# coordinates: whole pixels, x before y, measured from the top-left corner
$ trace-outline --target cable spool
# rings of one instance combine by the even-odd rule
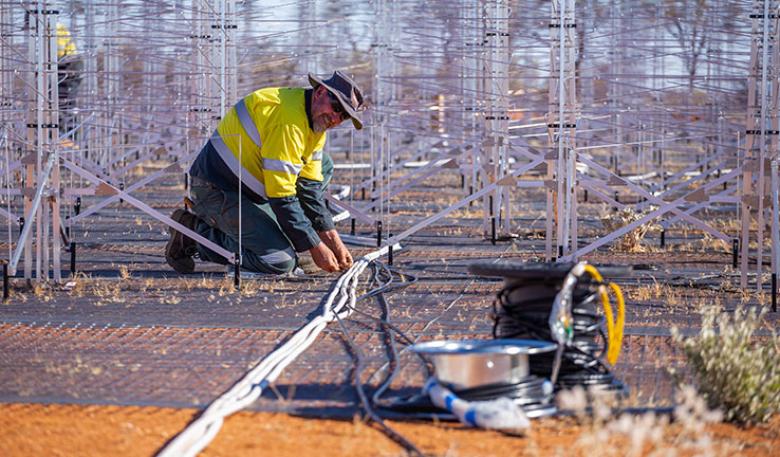
[[[555,386],[556,390],[567,389],[577,385],[586,386],[598,386],[605,389],[624,392],[624,385],[612,374],[612,367],[617,360],[622,342],[623,314],[623,301],[619,288],[613,284],[604,284],[600,272],[590,265],[580,265],[579,269],[588,273],[577,277],[571,293],[572,305],[571,341],[562,352],[560,366]],[[477,275],[505,277],[504,287],[497,293],[493,311],[493,337],[554,341],[549,322],[554,302],[565,280],[575,267],[573,263],[480,263],[470,265],[469,271]],[[542,377],[550,377],[553,372],[555,356],[548,353],[533,357],[530,361],[530,374]],[[607,287],[616,296],[618,304],[617,321],[607,295]],[[628,270],[624,268],[609,268],[609,272],[615,275]],[[603,315],[598,311],[601,307],[604,311]]]
[[[556,409],[553,404],[553,386],[547,379],[529,373],[529,360],[555,350],[557,345],[546,341],[510,339],[495,339],[493,340],[455,340],[433,341],[416,344],[410,348],[414,352],[424,356],[431,361],[434,367],[434,379],[454,393],[457,397],[470,402],[495,400],[502,397],[510,399],[530,418],[545,416],[555,413]]]

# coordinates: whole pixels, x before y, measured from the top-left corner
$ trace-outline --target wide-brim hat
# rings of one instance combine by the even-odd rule
[[[312,74],[307,75],[313,88],[316,88],[321,85],[323,86],[339,100],[344,110],[350,117],[355,128],[362,129],[363,125],[359,112],[364,110],[364,101],[362,92],[353,80],[339,71],[335,71],[329,79],[324,80]]]

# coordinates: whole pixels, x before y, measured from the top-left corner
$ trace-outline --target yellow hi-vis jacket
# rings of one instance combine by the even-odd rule
[[[58,59],[61,59],[66,56],[76,54],[77,49],[68,29],[64,24],[57,23],[56,27],[57,45],[57,51]]]
[[[322,170],[322,149],[326,141],[326,132],[315,133],[309,126],[305,106],[305,88],[264,88],[251,93],[236,104],[220,122],[210,140],[220,157],[235,175],[253,192],[264,198],[282,198],[296,195],[296,184],[298,176],[319,182],[323,181]]]

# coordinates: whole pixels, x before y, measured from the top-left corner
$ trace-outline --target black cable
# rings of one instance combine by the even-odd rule
[[[607,351],[607,339],[604,333],[604,319],[598,312],[601,304],[596,285],[589,277],[582,277],[573,291],[573,342],[564,350],[556,389],[569,388],[575,385],[598,385],[603,388],[624,392],[623,384],[615,378],[610,369],[602,360]],[[508,278],[505,287],[498,293],[493,310],[494,323],[492,335],[496,338],[514,338],[552,341],[548,321],[553,302],[562,285],[562,276],[544,274],[541,278]],[[427,395],[419,394],[408,397],[381,398],[399,371],[396,334],[405,342],[412,345],[412,340],[389,321],[389,305],[383,294],[409,283],[393,283],[393,274],[403,278],[405,275],[377,262],[372,280],[384,284],[366,293],[361,298],[375,297],[382,310],[382,317],[378,318],[358,309],[354,311],[377,321],[385,334],[385,343],[388,347],[390,372],[373,395],[373,406],[381,409],[386,417],[396,415],[402,417],[454,419],[452,414],[435,406]],[[457,396],[466,401],[485,401],[505,397],[510,398],[530,416],[534,417],[554,412],[553,400],[554,390],[547,378],[551,375],[555,354],[545,353],[529,356],[530,375],[514,383],[494,384],[459,390],[445,385]],[[429,374],[433,371],[426,362]]]
[[[436,407],[427,395],[418,394],[407,397],[395,397],[381,398],[399,371],[398,354],[394,333],[400,335],[408,345],[415,343],[389,321],[389,305],[384,294],[398,287],[393,285],[389,280],[379,293],[373,294],[382,309],[383,318],[377,318],[359,310],[357,312],[375,319],[385,331],[386,343],[390,351],[389,363],[391,371],[375,392],[372,399],[375,406],[384,410],[409,416],[433,418],[448,420],[455,419],[451,412]],[[447,386],[456,395],[466,401],[485,401],[505,397],[510,398],[528,414],[544,411],[552,411],[553,391],[551,384],[544,378],[532,374],[514,383],[494,384],[465,389],[457,389]],[[378,275],[398,273],[396,270],[380,264]],[[423,362],[429,378],[433,373],[433,369],[428,360],[418,354]]]
[[[477,387],[462,389],[453,391],[459,397],[468,401],[482,401],[495,399],[501,397],[506,397],[514,400],[521,406],[540,404],[545,399],[550,396],[550,391],[544,387],[546,379],[531,375],[515,383],[506,383],[482,385]]]
[[[359,347],[354,341],[349,331],[340,316],[337,314],[336,319],[341,329],[343,339],[348,346],[349,350],[355,361],[355,366],[353,372],[353,381],[362,406],[367,417],[374,423],[391,439],[400,445],[411,455],[423,457],[425,454],[410,441],[387,424],[374,410],[368,399],[363,385],[360,380],[362,372],[365,368],[364,358]],[[383,291],[389,290],[397,287],[392,287],[392,273],[382,279],[386,281],[381,285],[371,290],[367,293],[361,296],[358,300],[374,296],[381,297]],[[377,262],[371,262],[372,274],[370,284],[379,283],[380,270],[377,266]],[[389,316],[389,308],[387,312]]]
[[[378,318],[357,308],[352,308],[353,312],[367,317],[377,322],[385,334],[385,343],[390,352],[388,359],[388,365],[392,369],[378,387],[373,396],[374,405],[382,404],[381,396],[388,388],[397,375],[399,370],[398,362],[400,353],[397,349],[396,334],[400,337],[406,345],[412,345],[416,342],[399,328],[390,322],[390,306],[384,295],[417,282],[418,277],[403,273],[385,264],[376,261],[372,263],[372,267],[377,269],[376,278],[384,274],[387,278],[384,285],[373,290],[365,295],[374,297],[380,306],[382,315]],[[434,369],[426,359],[418,355],[423,363],[429,377]],[[403,282],[393,284],[392,277],[395,273]]]
[[[341,328],[343,340],[347,343],[350,348],[350,352],[355,360],[355,367],[353,373],[353,381],[366,417],[379,426],[386,435],[401,446],[412,455],[417,456],[425,455],[410,441],[387,424],[373,409],[365,392],[364,386],[360,381],[361,374],[365,368],[365,363],[363,359],[362,352],[352,338],[343,321],[337,314],[336,318]]]
[[[415,278],[405,275],[386,265],[376,262],[372,266],[371,282],[382,284],[359,297],[359,301],[369,297],[374,297],[381,308],[382,317],[375,317],[358,308],[353,308],[352,311],[376,321],[384,333],[387,347],[390,371],[372,395],[372,405],[367,405],[364,387],[357,382],[364,367],[359,349],[351,342],[351,338],[346,339],[357,362],[354,378],[366,415],[384,429],[385,425],[372,408],[380,408],[384,417],[423,418],[446,420],[456,419],[450,412],[436,407],[426,394],[418,394],[407,397],[393,397],[381,398],[399,372],[399,352],[397,346],[396,334],[406,344],[414,344],[413,340],[390,322],[390,307],[385,294],[414,282]],[[554,412],[552,385],[543,377],[531,374],[517,382],[487,385],[466,389],[455,389],[447,385],[459,398],[468,401],[485,401],[505,397],[511,399],[529,415],[536,416]],[[404,446],[403,437],[396,437],[397,433],[392,429],[385,431],[392,438]],[[429,376],[434,372],[426,359],[420,355]],[[394,276],[407,280],[398,282],[394,281]],[[341,323],[343,331],[345,326]]]
[[[607,348],[607,339],[604,333],[604,319],[597,311],[600,303],[596,284],[587,277],[582,277],[578,282],[573,292],[573,340],[571,345],[564,349],[556,389],[570,388],[576,385],[596,385],[613,390],[623,390],[623,384],[615,378],[610,369],[603,361]],[[548,320],[554,299],[561,287],[562,280],[554,278],[507,278],[504,288],[498,292],[493,309],[493,338],[513,338],[552,341]],[[544,377],[550,377],[554,362],[554,352],[531,356],[529,366],[531,374]]]

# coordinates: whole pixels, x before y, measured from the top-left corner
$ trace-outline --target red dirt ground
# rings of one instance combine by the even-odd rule
[[[191,409],[143,407],[7,404],[0,406],[0,454],[7,457],[40,455],[53,456],[153,456],[166,441],[182,430],[198,411]],[[346,421],[307,419],[283,414],[242,412],[228,418],[216,438],[201,456],[262,456],[298,457],[312,455],[319,457],[338,456],[404,456],[403,450],[379,431],[360,420]],[[446,456],[511,456],[592,455],[600,446],[584,448],[575,444],[585,428],[577,425],[570,419],[548,419],[534,422],[532,431],[525,437],[514,437],[492,432],[464,428],[456,424],[405,423],[387,422],[428,454]],[[770,456],[780,445],[780,417],[776,417],[770,424],[746,429],[723,423],[707,427],[715,446],[723,455]],[[628,441],[617,439],[604,444],[602,455],[628,455]],[[682,456],[695,454],[674,445],[680,438],[673,425],[665,432],[664,445],[678,449],[674,455]],[[652,450],[645,447],[645,455]]]

